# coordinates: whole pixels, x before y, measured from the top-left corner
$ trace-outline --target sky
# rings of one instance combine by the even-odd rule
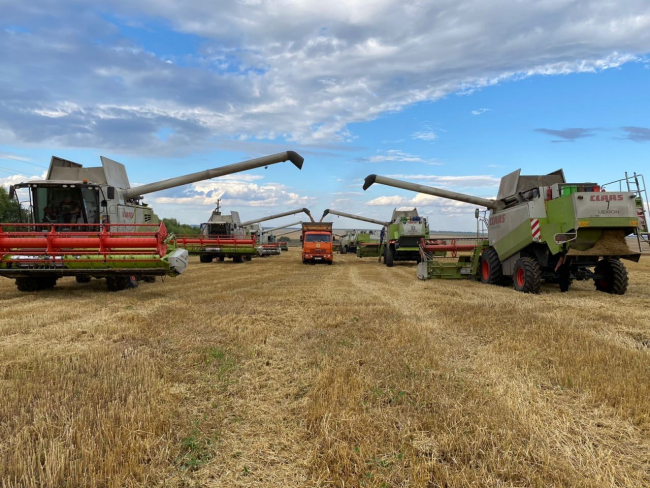
[[[625,171],[643,173],[650,161],[650,4],[647,0],[436,0],[332,0],[325,2],[298,0],[246,0],[214,2],[189,0],[104,0],[100,5],[86,0],[32,0],[28,2],[0,1],[0,185],[41,178],[53,154],[89,166],[98,166],[100,154],[125,164],[133,186],[287,150],[296,150],[306,159],[302,171],[287,163],[156,193],[144,198],[159,215],[195,225],[207,220],[219,197],[224,212],[235,210],[246,220],[305,206],[317,217],[329,208],[389,221],[393,208],[415,207],[429,219],[431,230],[474,230],[474,206],[378,185],[362,191],[363,177],[373,173],[486,197],[496,196],[500,177],[521,167],[523,174],[544,174],[563,167],[568,180],[604,183],[623,177]],[[373,226],[335,217],[335,228],[367,228]],[[285,217],[269,224],[289,223],[301,217]]]

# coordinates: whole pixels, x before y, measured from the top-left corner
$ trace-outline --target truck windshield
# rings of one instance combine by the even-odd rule
[[[322,243],[326,243],[331,241],[331,236],[326,234],[307,234],[305,238],[306,242]]]

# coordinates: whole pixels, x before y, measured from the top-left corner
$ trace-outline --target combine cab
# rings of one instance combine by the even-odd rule
[[[347,213],[331,209],[326,209],[320,219],[321,223],[325,217],[329,214],[370,223],[381,226],[383,230],[359,231],[350,231],[339,240],[337,251],[342,254],[349,252],[355,252],[359,258],[366,257],[380,257],[383,253],[385,232],[390,223],[381,221],[367,217]]]
[[[0,276],[15,279],[19,290],[32,291],[53,288],[60,277],[75,276],[79,283],[85,283],[94,278],[106,278],[109,290],[119,290],[133,285],[137,276],[149,281],[163,275],[176,276],[185,270],[189,256],[185,249],[177,249],[173,236],[168,235],[165,226],[159,223],[152,209],[142,202],[142,195],[195,182],[290,160],[300,168],[304,160],[296,153],[291,151],[131,188],[124,165],[104,157],[101,158],[102,167],[85,168],[80,164],[53,156],[46,180],[21,183],[11,187],[10,195],[13,199],[26,192],[29,200],[30,223],[0,223]]]
[[[638,201],[641,196],[638,191],[603,192],[596,183],[567,183],[561,170],[545,175],[523,176],[518,170],[502,178],[496,201],[374,175],[367,176],[364,186],[365,190],[375,182],[409,190],[487,207],[491,211],[486,221],[488,228],[488,241],[473,245],[481,251],[467,276],[475,276],[484,283],[499,284],[511,279],[515,290],[527,293],[539,293],[542,281],[559,283],[561,291],[567,291],[573,280],[593,279],[597,290],[622,295],[627,291],[628,275],[621,258],[638,262],[641,250],[631,250],[625,236],[640,233],[638,208]],[[442,247],[429,246],[429,250],[443,250]]]

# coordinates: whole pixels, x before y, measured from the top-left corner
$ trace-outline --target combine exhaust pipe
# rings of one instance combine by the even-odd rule
[[[125,198],[135,198],[150,193],[159,191],[213,178],[245,171],[273,164],[290,161],[300,170],[305,159],[293,150],[280,153],[262,157],[242,162],[216,168],[143,185],[125,190],[124,195]]]
[[[411,183],[379,175],[371,174],[365,178],[363,189],[366,190],[375,183],[381,184],[425,194],[481,206],[486,207],[492,210],[499,210],[506,207],[502,202],[464,194],[451,191],[428,186]]]

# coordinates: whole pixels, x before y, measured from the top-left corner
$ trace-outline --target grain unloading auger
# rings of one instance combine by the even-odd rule
[[[342,255],[348,252],[355,252],[358,257],[379,257],[382,253],[383,238],[390,223],[362,216],[352,214],[331,209],[326,209],[320,219],[321,223],[325,217],[329,214],[379,225],[382,227],[382,231],[350,231],[340,238],[339,251]]]
[[[477,239],[471,262],[465,265],[465,276],[480,279],[483,283],[498,284],[511,277],[516,290],[529,293],[539,293],[542,281],[559,282],[562,291],[567,291],[572,280],[593,279],[597,290],[614,294],[625,294],[628,283],[627,271],[620,259],[639,261],[640,252],[634,251],[628,246],[625,236],[639,232],[638,202],[641,197],[634,192],[603,192],[596,183],[567,183],[562,170],[545,175],[524,176],[518,170],[502,178],[496,201],[375,175],[365,178],[364,190],[376,183],[476,205],[488,208],[490,213],[486,223],[488,227],[488,240]],[[429,245],[427,251],[439,249]]]
[[[31,223],[12,223],[0,224],[0,276],[16,279],[18,290],[29,291],[53,288],[60,277],[75,276],[78,282],[87,282],[93,277],[106,279],[109,290],[119,290],[128,287],[131,275],[149,278],[166,275],[175,276],[185,271],[188,260],[187,250],[176,248],[173,237],[168,234],[164,224],[159,223],[152,209],[140,201],[143,195],[200,181],[287,161],[301,168],[304,159],[293,151],[281,153],[131,188],[124,165],[101,156],[102,167],[85,168],[80,164],[57,157],[52,157],[46,179],[13,185],[10,190],[11,197],[16,198],[21,188],[28,191]]]

